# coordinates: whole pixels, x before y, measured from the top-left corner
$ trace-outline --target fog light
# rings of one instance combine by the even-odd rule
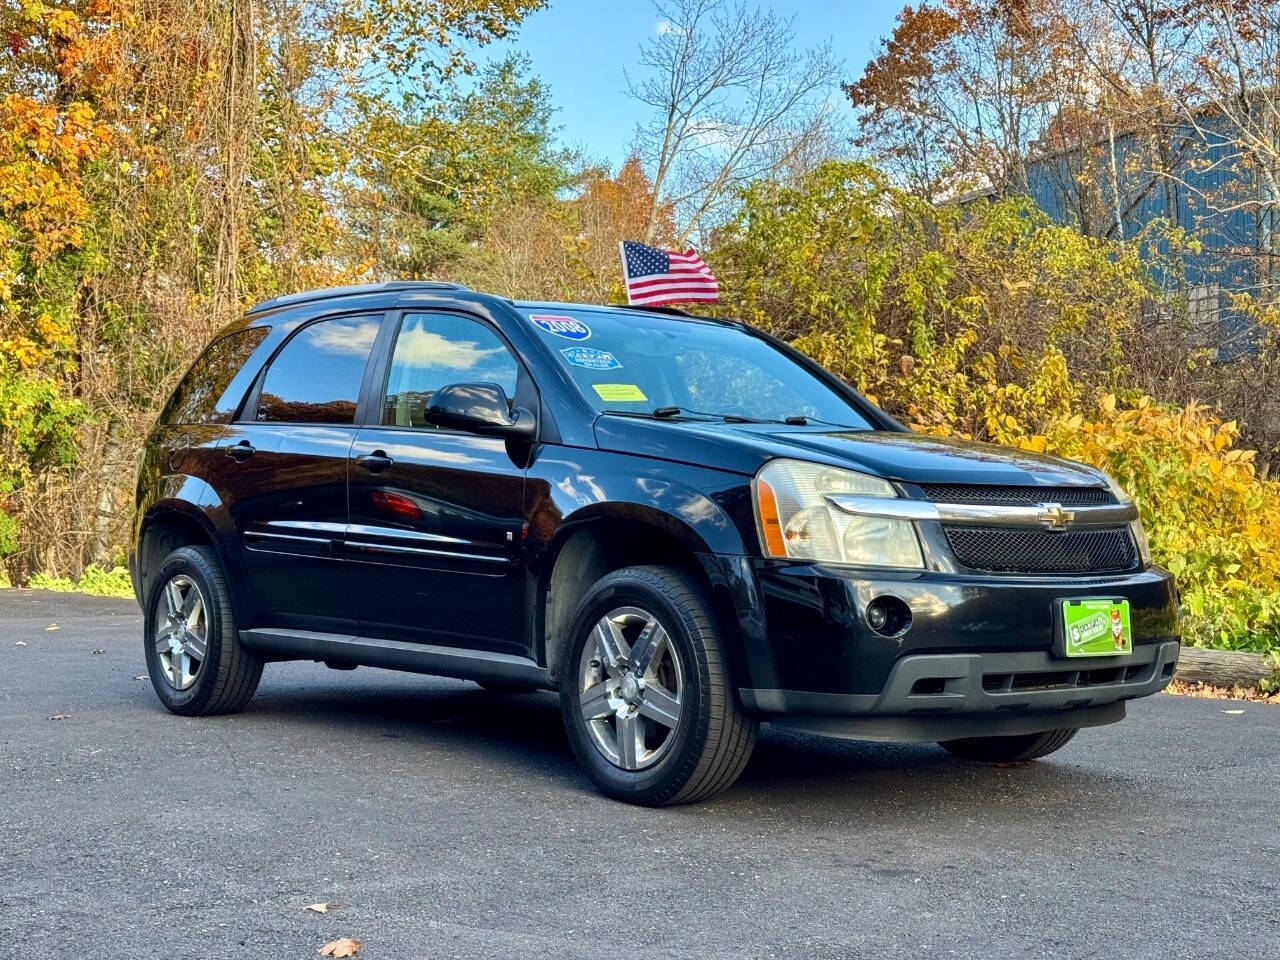
[[[911,612],[907,604],[898,598],[890,596],[881,596],[871,601],[866,610],[866,620],[871,629],[882,636],[895,637],[905,632],[911,626]]]
[[[877,601],[868,608],[867,617],[869,625],[876,631],[881,631],[887,622],[888,618],[888,613],[883,603]]]

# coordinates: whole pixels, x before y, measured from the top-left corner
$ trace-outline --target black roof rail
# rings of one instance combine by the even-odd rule
[[[678,307],[667,305],[651,305],[637,304],[635,305],[617,305],[627,309],[638,310],[680,316],[686,316],[697,317],[700,319],[709,319],[692,313]]]
[[[294,305],[338,297],[394,291],[469,290],[465,285],[443,281],[420,281],[406,280],[332,287],[281,295],[256,304],[248,312],[255,313],[288,305]]]

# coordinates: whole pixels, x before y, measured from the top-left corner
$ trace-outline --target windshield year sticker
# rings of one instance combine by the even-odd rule
[[[570,365],[595,370],[613,370],[620,369],[622,365],[613,354],[606,351],[584,347],[564,348],[560,351]]]
[[[646,402],[647,398],[637,385],[631,384],[623,384],[608,383],[604,384],[592,384],[593,389],[604,402]]]
[[[553,335],[571,340],[580,341],[588,339],[591,335],[591,331],[588,325],[577,319],[566,315],[530,314],[530,320],[541,329]]]

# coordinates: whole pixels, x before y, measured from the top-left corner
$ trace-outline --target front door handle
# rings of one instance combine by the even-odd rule
[[[394,460],[390,457],[382,450],[376,450],[368,454],[362,455],[357,458],[358,463],[371,473],[377,474],[389,468],[394,464]]]
[[[255,448],[246,440],[241,440],[240,442],[228,448],[226,452],[230,457],[238,462],[244,462],[255,453]]]

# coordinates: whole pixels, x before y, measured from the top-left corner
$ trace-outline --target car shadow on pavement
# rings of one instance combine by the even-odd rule
[[[893,808],[893,818],[915,816],[918,808],[936,809],[938,802],[984,804],[997,794],[1014,807],[1038,816],[1045,804],[1068,803],[1085,791],[1097,800],[1130,804],[1148,791],[1121,772],[1099,771],[1057,759],[1028,764],[993,766],[954,759],[933,744],[896,744],[832,739],[773,730],[765,724],[753,757],[737,786],[710,802],[727,811],[738,809],[746,817],[762,803],[774,808],[802,802],[834,805],[848,813],[864,808],[882,818]],[[491,692],[466,684],[386,689],[368,686],[353,689],[307,690],[301,695],[280,688],[257,697],[243,716],[300,725],[322,724],[331,736],[364,746],[375,737],[423,747],[467,760],[469,770],[493,766],[559,782],[567,789],[594,796],[595,792],[579,770],[565,738],[556,696],[547,692],[512,694]]]

